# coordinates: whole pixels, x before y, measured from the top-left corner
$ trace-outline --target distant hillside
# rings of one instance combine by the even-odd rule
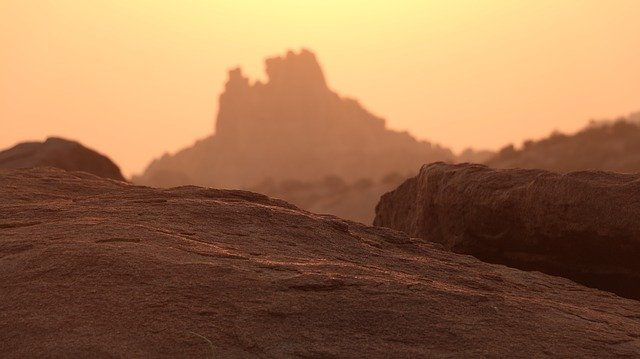
[[[328,176],[313,182],[305,182],[294,180],[288,180],[279,182],[267,181],[248,189],[255,192],[266,193],[277,198],[284,198],[288,201],[302,208],[315,213],[329,213],[342,218],[346,218],[364,223],[371,223],[375,214],[374,209],[382,194],[394,189],[405,180],[413,175],[409,173],[403,174],[391,173],[378,181],[364,178],[349,184],[337,176]]]
[[[497,168],[537,168],[560,172],[565,172],[590,169],[628,173],[640,172],[640,122],[636,120],[636,115],[614,121],[593,122],[582,130],[572,135],[555,133],[540,141],[526,141],[521,149],[517,149],[512,145],[506,147],[493,157],[485,162],[489,166]]]

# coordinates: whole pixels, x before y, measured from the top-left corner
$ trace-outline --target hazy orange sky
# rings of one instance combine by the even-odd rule
[[[355,1],[339,0],[243,1],[81,0],[0,0],[0,149],[25,140],[41,140],[52,134],[77,140],[112,157],[127,175],[142,171],[149,161],[167,151],[173,152],[213,132],[218,95],[222,91],[228,69],[239,65],[253,78],[263,78],[263,58],[283,54],[288,49],[308,48],[317,53],[331,87],[342,95],[357,98],[367,109],[386,119],[390,128],[408,130],[419,138],[435,141],[458,151],[466,147],[497,149],[509,143],[545,136],[552,130],[576,131],[591,118],[611,118],[640,109],[640,0],[565,0]]]

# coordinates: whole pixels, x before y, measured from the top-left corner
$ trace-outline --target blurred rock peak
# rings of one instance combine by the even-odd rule
[[[299,53],[295,53],[289,50],[284,57],[274,57],[266,59],[266,71],[270,84],[274,86],[291,86],[297,89],[304,88],[321,88],[326,89],[326,81],[322,70],[314,53],[306,49],[302,49]]]
[[[324,74],[315,54],[311,51],[307,49],[301,49],[298,53],[290,50],[283,56],[270,57],[265,60],[265,69],[268,79],[266,86],[276,88],[295,91],[319,90],[328,91]],[[226,86],[226,91],[232,91],[248,89],[251,87],[249,78],[243,75],[241,67],[230,69]]]

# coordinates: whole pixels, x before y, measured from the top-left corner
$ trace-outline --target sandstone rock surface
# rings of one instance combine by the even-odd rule
[[[71,171],[84,171],[102,177],[125,181],[118,166],[107,157],[76,142],[60,138],[52,137],[43,142],[27,142],[21,143],[9,149],[0,152],[0,168],[11,169],[27,168],[49,166]]]
[[[315,215],[278,200],[247,192],[216,190],[190,186],[164,190],[135,186],[82,173],[71,173],[53,169],[0,170],[0,349],[4,358],[69,357],[310,358],[454,357],[637,357],[640,353],[640,303],[575,284],[569,280],[483,263],[472,257],[442,251],[432,244],[383,228],[369,227],[334,217]]]
[[[482,165],[436,163],[423,166],[419,174],[408,180],[395,190],[384,195],[377,206],[374,224],[403,231],[412,236],[439,243],[457,253],[471,254],[484,261],[566,277],[586,285],[610,291],[632,298],[640,299],[640,180],[640,176],[594,171],[588,171],[560,174],[539,170],[495,170]]]

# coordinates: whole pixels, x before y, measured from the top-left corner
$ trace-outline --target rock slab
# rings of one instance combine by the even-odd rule
[[[472,257],[446,252],[431,244],[388,229],[369,227],[330,216],[316,215],[262,195],[240,191],[226,191],[189,186],[165,190],[150,188],[54,169],[0,171],[0,351],[4,358],[60,357],[123,358],[278,358],[499,357],[638,357],[640,353],[640,303],[575,284],[569,280],[484,263]]]
[[[586,171],[561,174],[538,170],[515,169],[497,170],[481,165],[436,163],[423,166],[419,174],[383,196],[377,206],[374,224],[403,231],[411,236],[423,238],[443,245],[448,249],[458,253],[470,254],[484,261],[503,264],[526,270],[534,270],[565,277],[586,285],[614,292],[623,296],[640,300],[640,175],[622,174],[594,171]]]

